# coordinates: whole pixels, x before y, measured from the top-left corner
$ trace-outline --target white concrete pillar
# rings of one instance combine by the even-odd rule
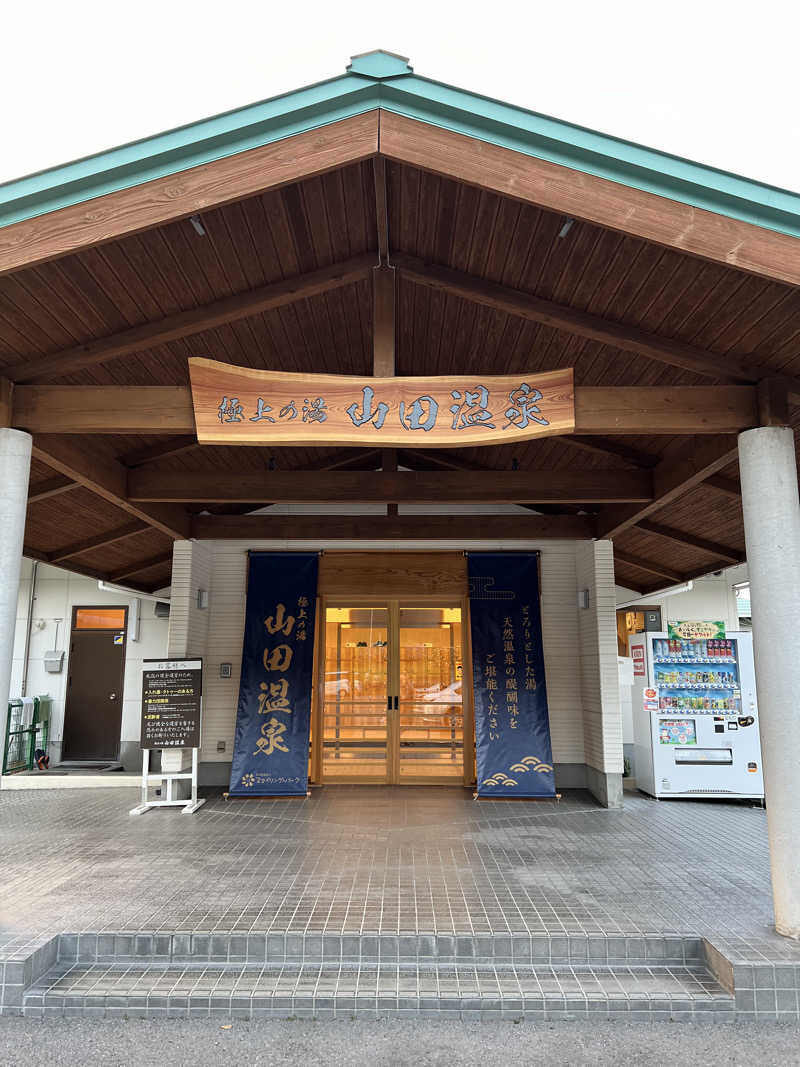
[[[800,786],[797,773],[800,748],[800,688],[796,679],[800,660],[800,509],[793,429],[787,427],[762,427],[743,432],[738,438],[745,537],[750,579],[755,662],[776,930],[787,937],[800,938]]]
[[[0,745],[5,745],[5,733],[15,634],[31,458],[32,438],[29,434],[9,428],[0,428]],[[0,747],[0,769],[3,751]]]

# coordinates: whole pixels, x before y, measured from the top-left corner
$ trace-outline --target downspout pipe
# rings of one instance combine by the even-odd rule
[[[20,696],[25,697],[27,693],[27,685],[29,665],[29,658],[33,618],[33,612],[36,595],[36,583],[38,568],[38,561],[32,561],[32,567],[27,614],[27,620],[20,692]]]

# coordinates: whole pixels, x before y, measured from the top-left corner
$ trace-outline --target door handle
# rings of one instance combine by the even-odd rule
[[[116,692],[113,692],[109,694],[109,700],[115,700],[117,696]]]

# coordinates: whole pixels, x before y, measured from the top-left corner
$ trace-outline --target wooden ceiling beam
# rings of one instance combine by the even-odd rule
[[[481,140],[387,110],[381,110],[380,150],[387,158],[564,215],[636,237],[733,268],[796,285],[800,284],[800,261],[797,254],[797,238],[627,185]]]
[[[7,226],[0,231],[0,273],[16,270],[176,220],[370,158],[378,151],[378,111],[373,110],[197,166]]]
[[[740,482],[736,479],[717,474],[707,478],[705,484],[729,496],[739,499],[741,496],[741,487]]]
[[[39,502],[62,494],[73,490],[79,487],[77,483],[72,479],[61,476],[57,476],[30,487],[28,498],[28,504]]]
[[[51,436],[35,437],[33,444],[33,454],[35,458],[104,499],[111,504],[174,539],[187,538],[189,531],[189,517],[183,507],[159,505],[144,507],[127,499],[127,470],[117,461],[95,454],[89,455],[68,441]]]
[[[377,540],[391,542],[399,540],[453,541],[460,542],[485,538],[509,540],[552,539],[584,539],[593,537],[593,523],[588,517],[576,515],[480,515],[400,515],[396,517],[382,516],[299,515],[289,516],[251,515],[239,516],[196,516],[192,523],[192,537],[200,539],[293,539],[318,541],[355,540]]]
[[[560,439],[579,449],[596,454],[612,456],[621,459],[635,467],[650,468],[656,466],[659,461],[659,456],[630,446],[621,441],[610,438],[583,436],[567,435]]]
[[[171,562],[173,557],[171,552],[165,553],[129,564],[124,568],[112,574],[108,580],[112,582],[117,582],[154,567],[163,565]]]
[[[7,369],[5,373],[12,381],[30,383],[104,363],[166,343],[195,335],[208,330],[352,284],[363,279],[374,264],[374,255],[364,254],[324,268],[230,296],[199,307],[176,313],[157,321],[147,323],[42,358],[29,358]]]
[[[75,542],[63,548],[49,553],[49,562],[58,563],[76,556],[126,540],[150,529],[148,525],[139,521],[133,522],[98,535]]]
[[[736,563],[740,561],[742,554],[741,550],[711,541],[669,526],[647,520],[641,520],[635,528],[674,543],[682,544],[706,553],[717,559],[721,559],[731,563]]]
[[[166,441],[143,448],[119,457],[119,463],[128,468],[133,468],[201,447],[195,437],[187,435],[182,437],[173,437]]]
[[[705,441],[693,441],[680,454],[663,459],[653,471],[654,499],[648,504],[604,509],[598,518],[598,537],[613,538],[625,530],[665,507],[727,465],[737,456],[737,440],[729,436]]]
[[[640,355],[657,362],[723,381],[754,383],[766,378],[774,378],[775,372],[769,368],[749,365],[727,354],[719,354],[680,341],[667,338],[575,308],[548,300],[436,264],[430,263],[405,254],[394,253],[393,262],[403,275],[417,283],[449,293],[504,313],[523,318],[597,342]],[[791,391],[794,402],[800,402],[800,379],[783,379]]]
[[[318,474],[275,471],[258,472],[240,471],[233,478],[229,472],[167,472],[140,469],[129,472],[128,497],[134,501],[239,503],[286,502],[412,503],[465,502],[520,503],[565,503],[650,501],[653,491],[649,472],[591,470],[450,472],[394,471],[389,469],[373,472],[326,471]]]
[[[396,281],[394,268],[382,266],[372,270],[373,292],[373,376],[378,377],[395,377],[395,347]]]
[[[388,200],[386,176],[386,159],[380,155],[376,155],[373,159],[373,171],[376,209],[376,229],[377,233],[379,262],[381,266],[388,265],[390,252],[388,216]]]
[[[615,560],[626,566],[634,567],[642,571],[653,574],[672,582],[677,583],[685,581],[685,576],[678,572],[657,561],[651,560],[619,550],[615,546],[614,553]]]
[[[759,425],[758,398],[756,386],[720,386],[679,387],[575,387],[575,429],[577,434],[605,437],[618,434],[734,434]],[[187,386],[91,386],[19,385],[14,390],[12,426],[39,434],[171,434],[185,436],[196,432],[191,391]],[[309,443],[314,439],[310,429]]]

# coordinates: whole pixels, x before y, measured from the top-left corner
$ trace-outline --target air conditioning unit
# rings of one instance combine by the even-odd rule
[[[163,601],[157,601],[154,606],[154,615],[156,618],[163,619],[170,617],[170,603]]]

